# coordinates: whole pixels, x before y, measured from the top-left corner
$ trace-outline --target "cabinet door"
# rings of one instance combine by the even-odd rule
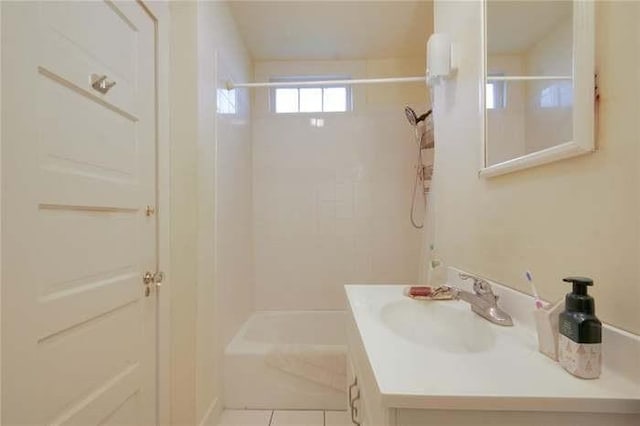
[[[366,403],[361,389],[361,385],[358,372],[354,366],[351,356],[348,356],[347,369],[348,373],[348,387],[347,391],[348,405],[348,412],[350,416],[352,425],[357,426],[368,426],[369,424],[366,414]]]
[[[355,384],[351,389],[351,400],[356,399],[355,403],[349,405],[349,407],[354,406],[357,411],[357,416],[355,416],[356,424],[361,423],[362,426],[395,426],[396,409],[385,407],[382,403],[382,396],[379,391],[376,380],[370,365],[356,326],[355,322],[351,316],[347,326],[348,346],[348,364],[350,384]]]

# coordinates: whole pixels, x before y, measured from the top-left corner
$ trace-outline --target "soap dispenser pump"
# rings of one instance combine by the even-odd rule
[[[569,277],[562,280],[573,284],[573,291],[565,296],[565,309],[559,316],[559,363],[570,373],[580,378],[591,379],[599,377],[601,372],[601,358],[602,324],[595,315],[595,301],[587,292],[587,287],[593,285],[593,281],[589,278],[579,277]]]

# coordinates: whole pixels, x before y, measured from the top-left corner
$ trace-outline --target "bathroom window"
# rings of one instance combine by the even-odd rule
[[[307,113],[330,112],[344,112],[352,110],[351,103],[351,88],[346,85],[335,84],[337,85],[328,84],[315,87],[313,86],[302,85],[298,87],[293,87],[275,88],[271,90],[271,109],[276,113]],[[318,76],[313,78],[307,77],[296,77],[276,78],[270,80],[276,82],[328,80],[343,80],[348,78],[343,76],[337,77]]]
[[[235,89],[229,90],[222,88],[217,88],[217,114],[237,114],[237,93]]]
[[[485,98],[486,96],[486,109],[501,109],[506,108],[506,86],[504,81],[498,81],[494,80],[486,83]],[[493,75],[489,75],[489,77],[494,76],[500,76],[493,73]]]
[[[542,108],[570,108],[573,104],[573,99],[572,82],[557,82],[541,89],[539,99],[539,106]]]

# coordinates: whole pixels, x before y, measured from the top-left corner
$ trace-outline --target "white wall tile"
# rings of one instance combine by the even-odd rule
[[[226,50],[224,46],[218,46],[216,68],[218,89],[223,94],[216,99],[224,104],[217,107],[215,139],[216,143],[215,166],[205,165],[215,171],[215,188],[210,191],[215,197],[215,214],[211,214],[210,222],[215,222],[215,244],[217,300],[221,301],[217,307],[222,347],[228,342],[253,310],[253,242],[252,153],[250,123],[249,99],[247,91],[230,92],[226,90],[226,81],[231,80],[246,80],[250,78],[251,64],[246,56],[241,56],[239,52]],[[233,37],[235,33],[228,34],[216,34],[215,37],[230,37],[234,39],[228,42],[239,46],[239,41]],[[236,101],[232,101],[230,97],[235,97]]]
[[[271,426],[324,426],[324,411],[274,411]]]
[[[418,281],[420,256],[421,232],[412,228],[409,219],[412,186],[415,173],[416,149],[412,128],[407,122],[397,92],[385,99],[383,92],[377,92],[375,106],[370,106],[364,96],[354,112],[347,113],[321,114],[326,124],[319,128],[310,126],[310,115],[278,115],[265,113],[264,97],[255,96],[253,127],[253,171],[256,286],[256,305],[258,309],[344,309],[343,285],[352,282],[382,282],[412,283]],[[267,66],[258,64],[256,68],[266,73]],[[285,66],[279,63],[277,69],[281,75]],[[358,63],[347,63],[347,67],[358,68]],[[417,108],[422,112],[424,105]]]
[[[220,418],[218,425],[221,426],[269,426],[272,414],[272,410],[224,410]]]
[[[251,145],[249,127],[249,97],[246,90],[238,94],[237,114],[216,114],[216,89],[224,87],[224,81],[231,78],[242,81],[249,79],[253,67],[248,53],[237,30],[228,4],[224,2],[171,2],[171,34],[172,52],[180,52],[171,56],[171,243],[172,247],[171,272],[171,317],[173,334],[171,357],[174,362],[171,417],[173,424],[198,424],[215,401],[220,399],[220,357],[222,336],[232,334],[252,310],[252,248]],[[220,107],[228,111],[230,104],[229,93],[222,92]]]
[[[352,424],[350,416],[347,411],[325,411],[325,426],[351,426]]]

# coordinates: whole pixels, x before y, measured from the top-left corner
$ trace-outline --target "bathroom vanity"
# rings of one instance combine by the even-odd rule
[[[538,352],[536,335],[531,312],[535,303],[531,297],[499,285],[492,284],[500,304],[514,319],[514,327],[504,327],[491,323],[472,312],[468,304],[460,301],[419,301],[403,296],[403,285],[346,285],[350,313],[347,323],[349,386],[348,392],[349,408],[353,424],[367,426],[449,425],[468,426],[484,424],[529,426],[538,425],[640,425],[640,372],[636,366],[640,355],[640,338],[606,326],[604,331],[603,374],[599,380],[583,380],[569,375],[555,362]],[[448,283],[461,288],[468,288],[469,283],[459,280],[457,270],[450,269]]]

